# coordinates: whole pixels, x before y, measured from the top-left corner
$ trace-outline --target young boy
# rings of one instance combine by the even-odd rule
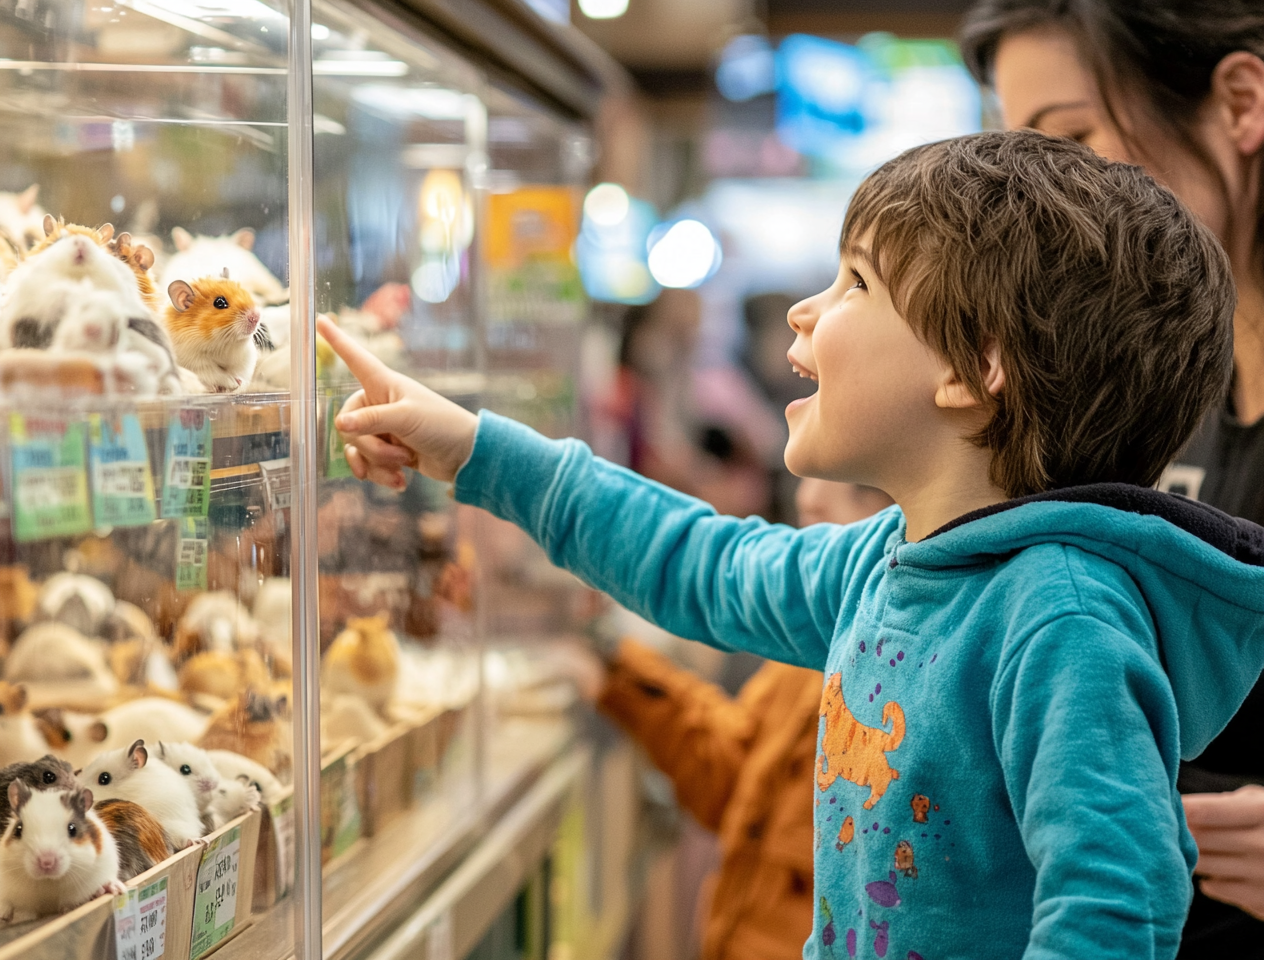
[[[1198,755],[1253,686],[1264,657],[1264,530],[1149,488],[1224,388],[1230,371],[1234,295],[1226,256],[1174,197],[1137,168],[1103,161],[1074,143],[1029,133],[988,133],[913,149],[882,167],[860,186],[845,218],[837,283],[791,309],[792,364],[819,384],[816,395],[788,406],[787,466],[796,474],[862,483],[887,491],[898,505],[856,525],[795,530],[730,517],[597,459],[578,441],[549,441],[502,417],[471,414],[379,364],[328,324],[320,328],[364,385],[336,420],[356,475],[399,487],[406,466],[456,483],[456,496],[521,525],[560,563],[674,633],[826,671],[815,778],[816,914],[805,957],[989,960],[993,958],[1172,958],[1177,949],[1196,857],[1175,786],[1178,757]]]

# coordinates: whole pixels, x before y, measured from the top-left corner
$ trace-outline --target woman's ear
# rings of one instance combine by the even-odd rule
[[[1226,131],[1241,156],[1252,156],[1264,148],[1264,60],[1254,54],[1244,51],[1236,51],[1225,56],[1217,65],[1212,76],[1212,96],[1220,114],[1226,122]]]
[[[973,393],[968,384],[945,362],[945,374],[937,389],[935,397],[936,405],[942,409],[968,409],[981,406],[983,402]],[[988,340],[980,357],[980,379],[983,387],[990,396],[996,397],[1003,391],[1006,380],[998,343],[994,340]]]

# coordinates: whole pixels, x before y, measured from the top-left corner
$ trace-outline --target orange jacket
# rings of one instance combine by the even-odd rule
[[[719,833],[723,861],[716,876],[704,933],[702,960],[799,960],[813,921],[813,770],[823,678],[821,673],[775,663],[765,664],[745,685],[734,699],[640,643],[623,641],[597,705],[645,748],[655,764],[674,781],[678,801],[704,826]]]

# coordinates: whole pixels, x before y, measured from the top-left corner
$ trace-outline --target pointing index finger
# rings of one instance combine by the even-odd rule
[[[384,363],[345,333],[330,320],[322,316],[317,318],[317,330],[343,360],[363,386],[376,381],[391,370]]]

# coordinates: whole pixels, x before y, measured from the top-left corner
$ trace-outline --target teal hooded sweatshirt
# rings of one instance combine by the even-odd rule
[[[1191,875],[1197,856],[1175,785],[1178,759],[1197,755],[1232,716],[1264,666],[1264,531],[1191,501],[1121,484],[1077,488],[1006,503],[962,518],[921,542],[908,543],[898,507],[849,526],[819,525],[801,530],[716,515],[709,506],[596,458],[578,440],[550,441],[511,421],[483,412],[472,455],[456,479],[456,497],[520,525],[557,562],[671,633],[825,672],[815,779],[815,920],[804,957],[913,960],[1135,960],[1175,957],[1192,892]]]

